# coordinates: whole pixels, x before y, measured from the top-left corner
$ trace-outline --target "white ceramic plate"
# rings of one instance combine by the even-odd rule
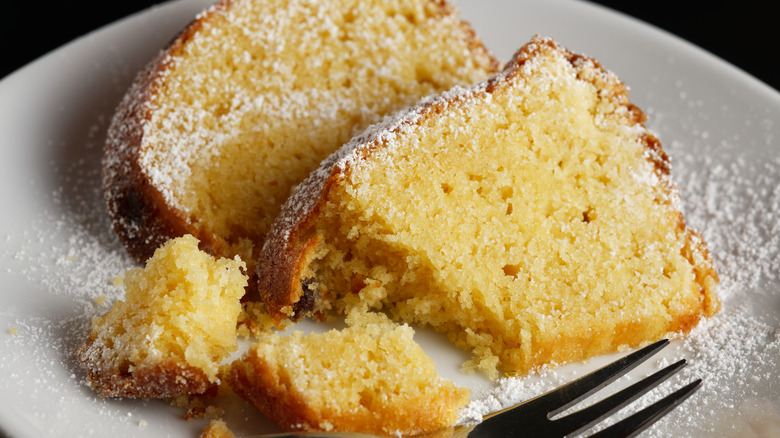
[[[160,401],[98,399],[83,383],[83,375],[73,360],[73,349],[85,339],[90,317],[108,310],[99,297],[108,296],[107,304],[122,293],[109,280],[132,265],[109,228],[100,194],[99,164],[108,120],[133,75],[203,7],[209,0],[181,0],[156,7],[96,31],[36,61],[0,82],[0,241],[0,294],[0,433],[22,437],[101,436],[197,436],[207,420],[183,421],[180,410]],[[677,341],[647,367],[652,369],[681,356],[691,360],[687,371],[658,393],[698,376],[705,378],[703,390],[649,432],[661,436],[778,436],[780,429],[780,333],[780,146],[780,94],[735,68],[668,34],[591,4],[574,1],[461,0],[462,15],[471,22],[493,53],[505,60],[534,34],[551,35],[568,48],[594,56],[632,87],[632,100],[649,113],[648,125],[657,132],[673,160],[690,224],[705,234],[722,277],[723,312],[694,331],[685,341]],[[445,376],[474,389],[472,413],[482,412],[538,393],[617,356],[600,358],[520,380],[507,380],[497,387],[480,376],[462,376],[457,368],[466,356],[450,347],[441,337],[421,331],[418,338]],[[243,402],[229,402],[226,420],[240,434],[279,431]],[[649,369],[624,380],[636,379]]]

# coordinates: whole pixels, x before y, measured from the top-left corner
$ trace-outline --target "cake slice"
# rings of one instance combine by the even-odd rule
[[[468,364],[496,378],[498,371],[522,374],[546,364],[571,362],[687,332],[703,317],[714,315],[720,307],[716,292],[717,275],[702,237],[686,227],[667,157],[656,137],[644,127],[645,114],[628,100],[628,91],[616,76],[591,58],[570,52],[549,38],[536,37],[518,51],[503,72],[471,88],[458,88],[424,101],[367,130],[330,157],[297,188],[274,224],[258,263],[259,292],[272,316],[297,318],[334,308],[343,312],[354,307],[383,309],[404,322],[428,324],[474,355]]]
[[[413,339],[413,330],[407,325],[398,326],[383,315],[354,311],[348,316],[346,329],[304,335],[301,331],[290,335],[268,334],[253,345],[244,357],[232,363],[225,379],[233,389],[286,431],[330,431],[367,433],[388,436],[407,436],[432,432],[456,423],[459,410],[469,401],[469,392],[440,377],[433,362]]]
[[[88,341],[79,347],[77,354],[80,364],[87,372],[87,383],[103,397],[168,398],[184,395],[204,393],[218,384],[219,364],[237,349],[236,326],[241,308],[240,300],[247,285],[247,276],[242,272],[246,266],[238,259],[216,259],[198,249],[198,241],[189,235],[172,240],[156,251],[144,268],[136,268],[127,272],[124,281],[126,289],[125,300],[116,302],[106,314],[94,318]]]
[[[139,74],[120,104],[110,126],[105,148],[103,183],[108,210],[115,230],[131,255],[143,263],[167,239],[190,233],[201,241],[201,249],[223,257],[238,255],[252,268],[264,238],[292,187],[318,166],[320,161],[381,116],[413,103],[423,96],[445,90],[456,84],[470,84],[497,72],[498,64],[453,7],[443,0],[326,0],[322,1],[222,0],[204,12]]]

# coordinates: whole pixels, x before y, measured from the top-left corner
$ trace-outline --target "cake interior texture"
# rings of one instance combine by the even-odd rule
[[[240,298],[244,295],[247,282],[244,263],[237,259],[218,259],[198,249],[198,240],[188,235],[174,239],[156,251],[145,267],[132,269],[127,272],[124,279],[126,294],[124,299],[114,303],[108,312],[93,319],[89,341],[79,349],[79,359],[88,372],[88,381],[102,396],[155,397],[171,397],[192,393],[201,393],[218,382],[218,370],[220,363],[238,348],[236,340],[236,325],[241,309]]]
[[[266,233],[292,188],[320,163],[326,156],[383,115],[410,104],[423,96],[480,80],[495,70],[496,64],[448,4],[438,1],[417,0],[385,1],[342,0],[318,1],[259,0],[227,2],[228,6],[208,11],[215,16],[203,22],[190,39],[172,54],[149,105],[151,118],[145,127],[140,160],[154,186],[160,188],[165,201],[179,210],[197,230],[198,237],[211,236],[210,246],[223,256],[240,255],[251,269]]]
[[[346,317],[347,329],[307,334],[296,332],[289,335],[270,334],[258,340],[243,358],[232,363],[227,380],[233,389],[286,430],[350,431],[383,435],[403,436],[434,431],[455,423],[459,411],[469,400],[469,392],[440,377],[433,362],[413,339],[414,332],[409,326],[396,324],[382,314],[353,311]]]
[[[715,292],[717,277],[705,245],[697,234],[685,227],[677,191],[669,176],[668,160],[655,137],[643,127],[644,113],[628,102],[628,92],[615,76],[587,57],[572,54],[547,40],[538,39],[523,48],[503,74],[471,90],[455,90],[370,133],[336,164],[308,229],[299,234],[315,244],[300,274],[306,285],[328,298],[318,305],[346,312],[351,308],[383,309],[402,321],[430,325],[473,354],[467,366],[494,376],[527,372],[545,364],[569,362],[646,343],[666,335],[688,332],[702,316],[714,315],[720,305]]]

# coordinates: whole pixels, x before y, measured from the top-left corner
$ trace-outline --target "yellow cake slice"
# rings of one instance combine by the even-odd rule
[[[413,331],[408,325],[397,325],[383,315],[355,311],[347,316],[347,329],[307,334],[296,332],[288,336],[269,334],[259,339],[244,357],[232,363],[225,379],[236,392],[284,429],[290,431],[348,431],[393,436],[406,436],[431,432],[456,423],[459,410],[469,401],[469,392],[440,377],[433,362],[413,339]]]
[[[703,317],[713,315],[721,306],[715,292],[717,276],[703,238],[686,227],[667,157],[656,137],[644,126],[645,114],[628,100],[628,88],[595,60],[572,52],[548,38],[536,37],[519,50],[503,72],[471,88],[457,88],[429,99],[369,129],[331,156],[299,186],[274,224],[258,263],[259,291],[271,314],[277,319],[355,307],[384,309],[404,322],[428,324],[474,355],[469,364],[495,377],[498,371],[522,374],[546,364],[575,361],[689,331]]]
[[[240,300],[247,285],[247,277],[244,273],[245,265],[240,259],[217,259],[198,249],[198,240],[189,235],[172,240],[156,251],[143,268],[128,270],[124,280],[126,291],[125,299],[114,303],[106,314],[94,318],[88,341],[79,348],[77,354],[80,364],[87,372],[87,381],[101,396],[112,397],[162,398],[202,393],[218,385],[219,364],[238,348],[236,340],[236,326],[241,308]]]
[[[441,92],[456,84],[470,84],[498,71],[498,64],[481,43],[469,25],[458,18],[455,8],[443,0],[222,0],[201,14],[158,56],[138,76],[120,104],[109,128],[103,164],[103,183],[108,210],[117,233],[131,255],[143,263],[167,239],[191,233],[201,241],[201,248],[224,258],[239,255],[252,268],[262,243],[291,188],[317,167],[320,161],[371,123],[430,94]]]

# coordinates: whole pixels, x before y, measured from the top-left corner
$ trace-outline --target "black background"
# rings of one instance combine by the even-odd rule
[[[665,1],[602,0],[594,1],[664,29],[709,51],[739,67],[780,91],[780,74],[778,70],[777,44],[780,40],[778,21],[771,11],[771,2],[751,0],[735,1]],[[0,11],[1,78],[27,63],[73,39],[99,27],[159,2],[155,0],[120,0],[96,2],[42,2],[13,0],[5,3]]]

